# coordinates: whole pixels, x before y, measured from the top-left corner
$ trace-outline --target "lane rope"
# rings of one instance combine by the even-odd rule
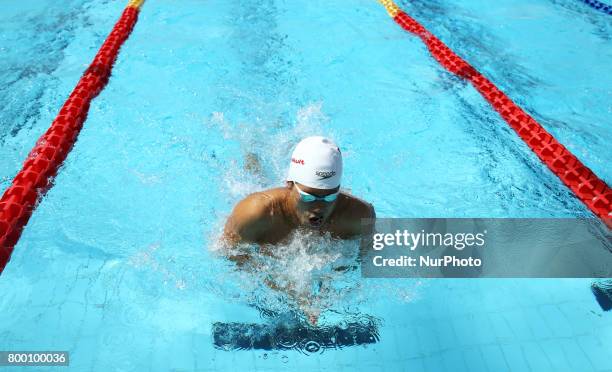
[[[580,0],[584,3],[595,9],[605,13],[609,15],[612,15],[612,6],[606,4],[597,0]]]
[[[0,274],[3,271],[24,228],[37,204],[52,185],[52,180],[73,146],[85,120],[92,100],[101,92],[108,82],[114,62],[123,43],[129,36],[137,20],[140,8],[145,0],[131,0],[93,60],[82,76],[49,128],[38,140],[11,184],[0,199]]]
[[[560,143],[534,119],[517,105],[489,80],[454,52],[440,40],[423,26],[403,11],[391,0],[378,0],[386,9],[389,15],[404,29],[418,36],[425,43],[431,54],[440,64],[450,72],[469,81],[480,93],[550,170],[559,177],[564,184],[596,215],[609,227],[612,227],[612,191],[608,185],[596,175],[565,147]]]

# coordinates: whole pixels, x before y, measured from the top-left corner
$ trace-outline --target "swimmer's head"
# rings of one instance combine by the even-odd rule
[[[339,147],[332,141],[324,137],[315,136],[303,139],[296,147],[292,155],[287,179],[288,185],[297,201],[296,214],[300,224],[316,228],[321,227],[333,211],[339,192],[342,173],[342,157]]]
[[[292,181],[311,188],[322,189],[334,189],[340,186],[343,165],[342,164],[342,156],[339,148],[334,142],[327,138],[319,136],[308,137],[299,142],[292,154],[287,181]]]

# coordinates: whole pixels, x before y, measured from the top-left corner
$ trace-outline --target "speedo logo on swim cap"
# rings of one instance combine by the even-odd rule
[[[315,174],[320,177],[321,180],[326,179],[327,179],[334,176],[337,173],[334,171],[316,171]]]

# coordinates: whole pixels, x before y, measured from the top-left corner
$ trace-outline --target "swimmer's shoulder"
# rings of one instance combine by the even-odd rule
[[[233,214],[237,212],[242,216],[249,219],[260,219],[270,215],[282,198],[282,188],[271,189],[250,194],[242,200],[235,206]]]
[[[343,216],[349,217],[353,219],[361,220],[363,218],[375,218],[376,216],[374,206],[362,199],[347,193],[342,192],[339,197],[339,204],[340,210]]]
[[[361,199],[349,194],[341,193],[339,197],[338,204],[336,208],[337,214],[333,219],[334,230],[339,237],[345,238],[349,238],[369,232],[364,230],[364,226],[368,226],[362,224],[362,219],[372,219],[376,217],[375,211],[373,205]]]
[[[282,190],[271,189],[263,191],[252,193],[239,202],[235,207],[226,224],[225,229],[225,234],[234,238],[232,240],[257,242],[260,239],[261,235],[266,233],[272,226],[273,220],[278,208]]]

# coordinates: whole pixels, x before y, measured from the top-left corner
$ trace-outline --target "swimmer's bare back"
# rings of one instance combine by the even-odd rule
[[[227,221],[224,231],[224,238],[230,243],[234,244],[241,243],[274,244],[283,243],[297,229],[309,227],[300,224],[298,219],[295,215],[297,201],[291,197],[291,189],[281,187],[251,194],[237,204]],[[341,192],[336,201],[335,207],[328,219],[321,227],[316,229],[322,233],[329,232],[334,238],[347,239],[355,238],[364,233],[361,221],[362,218],[375,218],[375,213],[372,205],[358,198]]]

